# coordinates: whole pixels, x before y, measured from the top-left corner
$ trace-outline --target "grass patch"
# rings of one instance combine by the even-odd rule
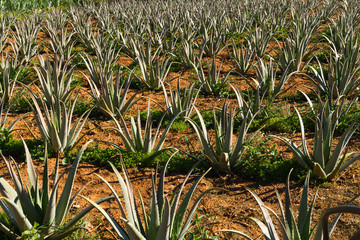
[[[277,116],[272,116],[256,119],[255,119],[250,127],[249,131],[253,132],[261,128],[264,132],[265,131],[280,133],[287,133],[300,132],[300,124],[298,116],[294,114],[290,116],[281,117]],[[302,117],[303,119],[304,126],[306,131],[313,131],[314,127],[314,122],[310,119],[306,117]]]
[[[184,132],[186,130],[190,127],[189,123],[188,123],[181,119],[178,119],[174,121],[171,127],[171,129],[172,129],[178,132]]]
[[[11,156],[16,159],[21,160],[25,160],[25,152],[23,143],[21,140],[13,138],[13,134],[6,130],[0,132],[0,150],[4,156]],[[28,147],[32,158],[42,159],[44,157],[45,153],[45,143],[40,139],[26,139],[24,140]],[[52,156],[53,154],[52,150],[48,146],[48,150],[49,156]]]
[[[251,145],[247,146],[247,150],[243,158],[244,164],[240,167],[239,172],[241,175],[254,180],[267,182],[272,181],[278,181],[282,182],[286,179],[289,172],[292,168],[295,168],[292,175],[300,178],[302,174],[306,174],[303,169],[295,160],[289,159],[284,159],[280,154],[277,149],[275,144],[267,141],[258,141]]]
[[[161,170],[165,163],[173,153],[169,151],[165,151],[161,153],[154,156],[154,153],[133,152],[129,152],[124,150],[120,150],[112,148],[101,148],[98,144],[94,144],[86,149],[83,154],[81,160],[96,165],[96,166],[110,168],[108,161],[112,162],[117,168],[121,168],[119,153],[121,153],[126,167],[129,168],[137,167],[144,168],[155,168],[158,162]],[[173,173],[187,173],[191,167],[195,164],[195,160],[183,154],[177,153],[172,159],[169,164],[168,168],[168,172]],[[72,161],[76,156],[78,151],[72,153],[63,161],[65,164]],[[199,164],[196,170],[198,172],[207,169],[206,164]]]

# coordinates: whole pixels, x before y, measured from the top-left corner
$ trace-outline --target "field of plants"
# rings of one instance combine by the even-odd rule
[[[2,0],[0,7],[0,239],[122,239],[126,240],[157,239],[238,239],[295,240],[360,239],[360,180],[360,102],[360,3],[356,0],[139,0],[109,0],[105,1],[61,0],[16,1]]]

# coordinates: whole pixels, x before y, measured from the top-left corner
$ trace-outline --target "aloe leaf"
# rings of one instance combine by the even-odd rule
[[[310,162],[306,160],[306,158],[304,154],[295,143],[288,139],[287,138],[273,135],[270,136],[273,137],[277,138],[286,144],[290,149],[293,153],[294,154],[294,158],[303,166],[305,166],[309,167],[309,164]]]
[[[119,237],[124,240],[129,240],[131,239],[123,228],[118,224],[116,222],[99,204],[95,202],[84,196],[80,195],[78,195],[87,201],[92,205],[91,209],[89,210],[90,207],[82,211],[88,210],[86,211],[86,213],[95,207],[98,211],[100,211],[103,216],[105,217],[116,232]],[[125,222],[127,220],[121,217],[121,220]]]
[[[158,196],[156,196],[156,178],[157,172],[156,170],[155,175],[156,176],[152,175],[152,186],[151,191],[152,191],[150,204],[149,209],[149,215],[150,219],[149,224],[149,229],[147,229],[147,237],[150,239],[155,239],[157,235],[160,224],[161,218],[161,214],[163,206],[159,204],[158,200]]]
[[[287,221],[285,214],[284,206],[283,206],[281,198],[279,193],[277,189],[274,186],[275,193],[277,197],[278,204],[279,204],[280,211],[282,223],[284,226],[286,230],[286,232],[291,232],[290,224],[292,224]],[[292,170],[291,169],[289,174],[290,174]]]
[[[123,179],[120,174],[115,167],[111,162],[109,162],[116,176],[117,177],[122,190],[125,203],[125,206],[129,221],[131,223],[137,227],[143,233],[145,232],[141,223],[141,220],[136,206],[135,201],[133,190],[129,177],[126,170],[125,165],[121,156],[120,154],[120,160],[124,175],[125,181]]]
[[[44,163],[43,178],[43,182],[41,196],[43,213],[44,215],[45,213],[44,209],[45,210],[49,200],[49,180],[48,161],[48,155],[47,144],[45,141],[45,150]]]
[[[211,191],[216,190],[222,190],[224,189],[220,189],[212,188],[214,189],[209,189],[202,193],[195,201],[191,209],[190,210],[185,222],[181,228],[181,230],[178,234],[178,239],[183,239],[186,233],[187,233],[192,222],[192,220],[200,203],[200,202],[205,195]]]
[[[14,202],[16,202],[17,197],[18,199],[18,195],[17,193],[14,189],[5,179],[1,177],[0,180],[0,192],[3,197],[5,197]]]
[[[55,222],[57,215],[56,217],[57,204],[56,206],[57,194],[58,188],[60,180],[64,174],[62,174],[59,179],[55,182],[49,199],[48,205],[46,206],[46,210],[42,221],[41,224],[47,226],[49,226],[50,227],[44,230],[46,233],[47,234],[51,233],[53,230],[52,228],[55,224],[60,225]]]
[[[316,191],[316,192],[313,199],[311,204],[308,210],[305,223],[304,222],[304,227],[301,229],[299,229],[301,234],[301,239],[305,239],[309,238],[313,235],[315,228],[315,226],[311,231],[311,225],[312,215],[315,204],[316,198],[318,191]]]
[[[185,111],[178,113],[177,113],[170,121],[162,134],[162,135],[157,144],[155,148],[155,151],[159,151],[162,147],[164,143],[168,133],[171,127],[171,126],[176,119],[180,114],[184,112]],[[157,137],[157,133],[154,138],[154,141]],[[159,124],[160,127],[160,124],[162,121]]]
[[[165,175],[167,167],[170,161],[178,152],[179,151],[174,151],[176,152],[172,154],[166,162],[164,166],[159,179],[157,191],[156,195],[158,199],[157,201],[159,202],[159,206],[163,206],[164,202],[165,194],[164,196]]]
[[[158,240],[168,240],[170,235],[170,221],[171,217],[170,212],[170,205],[168,200],[165,196],[165,202],[163,210],[162,217],[161,221],[156,238]]]
[[[13,239],[17,239],[21,237],[20,236],[11,230],[2,223],[0,221],[0,232],[1,230],[4,234]]]
[[[70,150],[74,145],[76,145],[75,141],[77,140],[90,114],[93,109],[93,108],[88,110],[83,114],[82,114],[75,124],[73,126],[68,134],[68,135],[67,139],[69,140],[68,144],[65,146],[63,147],[66,147],[66,150]],[[80,120],[82,120],[81,125],[80,122],[79,124]],[[81,137],[78,141],[79,141],[83,138]],[[69,117],[69,122],[71,118],[72,117]]]
[[[226,120],[227,125],[225,134],[224,139],[224,145],[223,151],[227,153],[230,153],[232,149],[232,142],[233,128],[234,122],[233,124],[234,119],[233,112],[231,109],[229,115],[227,122]],[[225,115],[228,113],[224,113]]]
[[[278,240],[278,238],[273,237],[270,232],[270,230],[267,225],[266,225],[258,219],[251,217],[248,218],[250,219],[256,223],[261,230],[264,235],[265,239],[268,240]],[[266,222],[268,223],[267,220]],[[272,224],[272,221],[271,222]]]
[[[289,227],[290,233],[294,234],[298,233],[298,229],[296,225],[294,223],[295,220],[294,219],[291,200],[290,183],[290,176],[291,172],[290,172],[287,178],[286,184],[285,199],[285,217],[287,224],[288,229]]]
[[[352,136],[358,127],[360,127],[360,124],[357,124],[357,122],[360,118],[356,118],[356,119],[347,130],[343,134],[340,139],[329,160],[326,165],[325,170],[326,172],[330,172],[336,165],[336,164],[339,160],[341,154]]]
[[[246,135],[248,131],[249,127],[254,119],[258,113],[252,114],[251,113],[250,107],[246,113],[246,114],[243,119],[243,121],[240,127],[235,145],[232,151],[230,158],[230,162],[233,168],[241,163],[241,159],[240,159],[245,149],[245,148],[244,144]],[[246,140],[250,141],[252,137],[251,137]]]
[[[104,179],[104,178],[97,174],[94,174],[103,181],[108,187],[111,191],[115,198],[118,204],[123,218],[126,218],[126,215],[122,204],[115,190],[109,183],[109,182]]]
[[[310,172],[308,172],[304,183],[303,190],[300,202],[298,218],[298,228],[301,232],[304,229],[310,229],[310,222],[308,219],[308,202],[309,188]],[[311,219],[311,214],[310,217]]]
[[[295,106],[295,110],[299,118],[300,125],[301,131],[302,141],[302,145],[304,156],[308,159],[310,159],[310,157],[306,143],[305,134],[304,124],[303,123],[302,118],[299,112]]]
[[[285,224],[271,208],[265,206],[275,217],[276,221],[277,220],[280,227],[281,235],[282,233],[282,238],[285,240],[290,240],[290,238],[287,231],[288,230],[287,226],[283,225]],[[294,218],[292,224],[295,229],[296,230],[289,233],[292,233],[291,238],[292,239],[297,240],[301,240],[299,232],[295,224],[295,222]]]
[[[3,153],[0,153],[6,165],[9,172],[14,185],[15,190],[17,196],[13,199],[18,198],[19,202],[20,202],[21,208],[24,212],[25,215],[28,216],[29,220],[32,222],[38,221],[41,222],[41,217],[24,188],[23,183],[21,179],[21,175],[19,173],[19,178],[15,173],[13,167],[11,166],[9,162],[8,163],[2,154]],[[16,168],[18,167],[17,166],[15,162],[14,163]],[[9,192],[7,193],[11,193],[13,192]]]
[[[29,183],[32,188],[34,186],[39,183],[37,183],[37,175],[35,171],[32,159],[28,148],[23,138],[21,136],[21,139],[23,143],[24,148],[26,157],[27,169],[27,171],[29,179]]]
[[[137,229],[131,222],[125,220],[124,222],[126,227],[126,229],[130,239],[133,240],[146,240],[146,239]]]
[[[194,168],[192,168],[189,172],[180,188],[179,192],[177,194],[176,199],[172,206],[172,210],[173,218],[171,222],[171,230],[172,234],[174,232],[179,237],[182,233],[185,234],[184,232],[188,229],[190,222],[194,214],[195,214],[196,208],[195,204],[193,205],[194,209],[193,208],[188,216],[187,224],[182,225],[184,224],[183,223],[187,209],[193,194],[196,188],[200,182],[204,177],[210,170],[211,169],[209,169],[197,179],[187,192],[185,196],[178,209],[177,208],[180,198],[183,189]],[[198,204],[202,198],[203,195],[201,195],[201,198],[198,198]]]
[[[330,151],[329,146],[326,146],[326,143],[324,139],[324,131],[321,120],[316,117],[316,126],[314,140],[314,154],[313,161],[320,165],[323,169],[325,165],[325,159],[327,159],[323,156],[326,154],[325,151],[329,152]],[[327,147],[327,150],[324,150],[324,147]],[[325,132],[327,131],[326,129]]]
[[[274,239],[278,240],[279,239],[276,233],[276,231],[272,221],[270,215],[267,210],[267,209],[261,199],[251,190],[247,188],[246,188],[253,196],[257,202],[261,209],[266,223],[266,231],[264,232],[265,229],[264,229],[265,225],[258,220],[257,221],[253,219],[259,226],[263,231],[263,233],[269,237],[269,239]],[[264,233],[268,232],[267,233],[267,234]],[[262,226],[263,224],[264,226]]]
[[[29,230],[33,228],[32,224],[30,222],[26,216],[25,216],[23,211],[20,207],[10,200],[6,198],[2,197],[0,197],[0,200],[4,201],[9,209],[13,215],[15,220],[16,220],[17,226],[18,226],[20,231],[23,232],[26,230]]]
[[[207,138],[207,134],[205,125],[204,124],[203,129],[205,126],[205,132],[202,130],[200,128],[195,121],[189,118],[186,118],[187,121],[192,125],[194,129],[197,134],[198,138],[200,139],[201,145],[206,156],[208,156],[211,161],[211,163],[215,165],[216,167],[218,164],[218,162],[213,149],[209,147],[209,139]],[[199,117],[200,118],[201,114]]]
[[[62,144],[59,136],[59,132],[57,131],[57,127],[54,122],[50,122],[49,129],[50,127],[49,131],[50,135],[50,139],[49,139],[51,143],[53,148],[56,152],[61,151],[61,153],[64,149],[62,148]]]
[[[120,135],[120,136],[122,140],[125,145],[126,150],[129,151],[134,152],[136,148],[135,145],[135,138],[133,142],[133,140],[131,137],[126,125],[126,123],[123,117],[120,114],[119,116],[121,123],[121,124],[117,121],[115,117],[111,115],[111,116],[115,123],[117,127],[118,128],[114,128]],[[117,145],[118,147],[116,148],[121,149],[122,149],[121,147]],[[109,142],[109,144],[115,145],[113,144]],[[124,127],[124,132],[123,130]]]
[[[117,178],[120,185],[121,189],[123,193],[125,204],[126,211],[128,215],[129,221],[134,222],[135,220],[134,221],[133,209],[131,205],[131,197],[132,199],[131,191],[128,190],[128,186],[125,182],[120,174],[114,165],[110,162],[109,163],[113,170]]]
[[[62,225],[61,224],[65,218],[70,208],[69,203],[75,179],[76,172],[83,153],[86,148],[92,141],[88,141],[88,142],[84,144],[82,148],[80,150],[76,158],[73,163],[68,175],[63,191],[58,202],[58,204],[56,207],[56,216],[55,220],[57,224],[58,225]]]
[[[316,162],[314,162],[313,167],[313,174],[318,177],[323,179],[327,179],[328,176],[324,170],[321,166],[321,165]]]
[[[356,161],[360,159],[360,154],[356,156],[347,161],[340,166],[339,171],[340,172],[342,171]]]

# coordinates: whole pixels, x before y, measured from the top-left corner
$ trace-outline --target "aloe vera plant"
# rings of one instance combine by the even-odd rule
[[[276,214],[275,211],[265,205],[265,204],[257,194],[250,189],[246,188],[255,199],[260,208],[265,219],[265,223],[258,219],[253,217],[248,217],[257,224],[263,234],[264,238],[268,240],[277,240],[281,239],[288,240],[307,240],[314,239],[318,240],[329,239],[329,234],[323,234],[322,229],[327,229],[323,232],[332,232],[336,225],[341,215],[338,215],[332,222],[330,226],[320,222],[317,226],[313,227],[312,222],[314,206],[317,196],[317,191],[315,194],[309,205],[309,195],[310,197],[309,186],[310,172],[307,174],[302,191],[298,215],[296,218],[292,203],[290,187],[290,178],[291,170],[287,179],[285,193],[285,206],[283,203],[279,191],[275,188],[276,195],[280,210],[280,215]],[[223,230],[221,231],[237,234],[248,240],[254,240],[250,236],[242,232],[235,230]],[[271,216],[273,215],[279,224],[278,225],[280,231],[276,231],[275,224]],[[329,213],[334,212],[330,209],[326,209],[323,214],[324,220]],[[280,238],[277,232],[281,233]]]
[[[38,57],[39,61],[39,65],[34,67],[38,77],[40,84],[41,88],[41,92],[44,96],[45,101],[48,106],[55,106],[57,101],[61,101],[67,103],[70,99],[73,90],[71,90],[71,84],[72,78],[76,65],[72,65],[72,60],[71,58],[67,60],[63,59],[63,56],[60,56],[55,53],[51,61],[48,54],[45,59],[39,55]]]
[[[204,47],[197,52],[196,49],[199,45],[193,42],[195,40],[191,39],[188,41],[184,41],[186,40],[181,41],[181,45],[180,47],[179,54],[182,60],[182,64],[186,69],[190,69],[194,66],[198,67],[203,63],[201,62],[202,56],[204,51],[203,50]]]
[[[68,14],[69,14],[71,20],[70,22],[72,25],[77,37],[79,37],[80,42],[90,49],[91,49],[92,44],[93,30],[92,32],[93,26],[93,24],[90,17],[84,9],[73,7],[70,6],[68,10]]]
[[[39,33],[40,29],[36,14],[40,14],[36,13],[34,15],[23,20],[19,20],[16,22],[14,24],[15,31],[12,31],[11,34],[14,41],[10,43],[15,54],[18,58],[21,64],[28,64],[36,55],[38,48],[39,44],[36,42],[38,33]]]
[[[0,206],[6,215],[8,219],[0,218],[0,230],[12,239],[20,239],[23,232],[34,229],[38,225],[38,230],[42,239],[62,239],[79,229],[75,225],[82,217],[93,208],[89,207],[73,217],[67,224],[65,224],[66,218],[76,198],[85,186],[72,196],[73,187],[77,169],[83,152],[90,142],[86,143],[79,152],[68,173],[64,188],[61,193],[59,190],[59,181],[64,178],[65,173],[58,178],[55,178],[51,187],[49,178],[48,157],[45,152],[43,177],[42,185],[40,185],[39,176],[35,170],[33,162],[27,146],[23,140],[26,155],[27,173],[29,179],[28,184],[24,184],[24,176],[21,176],[19,169],[16,163],[12,158],[8,160],[1,154],[3,160],[9,173],[12,184],[2,176],[0,178]],[[59,169],[55,166],[56,176]]]
[[[335,99],[343,95],[347,97],[354,95],[357,89],[360,85],[360,78],[358,74],[360,71],[360,67],[359,63],[360,57],[360,46],[357,40],[349,40],[344,47],[343,52],[341,55],[337,53],[337,50],[333,44],[333,52],[329,57],[329,63],[327,67],[327,75],[324,66],[318,61],[319,71],[314,68],[315,67],[310,66],[310,68],[314,74],[314,78],[311,78],[319,90],[323,93],[329,94]]]
[[[1,61],[0,72],[2,74],[2,78],[0,82],[0,97],[2,100],[4,105],[6,106],[10,103],[13,98],[14,89],[17,82],[18,77],[21,72],[22,68],[17,66],[17,65],[16,61],[15,64],[11,59],[10,61],[11,57],[7,51],[6,56],[2,55],[3,61]]]
[[[348,16],[353,14],[347,14],[342,8],[337,17],[333,18],[330,18],[330,23],[327,27],[329,31],[327,35],[324,36],[327,40],[333,44],[338,49],[342,52],[341,49],[344,49],[346,44],[351,40],[356,37],[357,20],[358,22],[356,15],[352,17]]]
[[[155,44],[156,47],[161,47],[162,50],[168,53],[170,53],[174,50],[177,45],[176,44],[178,43],[179,37],[174,34],[176,32],[176,28],[178,28],[178,26],[176,23],[172,24],[173,23],[170,19],[167,23],[162,23],[158,25],[160,29],[158,30],[151,30],[147,32],[150,36],[150,37]]]
[[[228,78],[232,70],[228,71],[224,76],[221,76],[221,71],[222,63],[218,68],[215,60],[215,56],[212,57],[211,66],[208,61],[207,66],[207,74],[205,74],[204,70],[202,66],[203,65],[196,66],[194,63],[193,66],[196,72],[198,80],[198,86],[201,87],[202,92],[208,95],[213,95],[217,96],[221,94],[221,93],[226,87],[228,82]]]
[[[204,50],[204,55],[210,57],[216,56],[218,54],[227,46],[223,46],[226,38],[226,34],[224,30],[214,25],[212,25],[208,31],[204,29],[204,33],[202,36],[201,48],[205,49]]]
[[[117,236],[121,239],[137,240],[154,239],[176,239],[180,240],[184,238],[191,224],[197,208],[204,195],[208,193],[211,189],[204,192],[196,199],[193,205],[190,205],[190,202],[197,186],[208,171],[201,175],[192,185],[185,195],[182,201],[180,199],[184,192],[184,188],[197,164],[195,164],[186,176],[177,193],[169,201],[167,196],[164,195],[165,177],[165,172],[168,164],[172,157],[167,161],[160,175],[159,180],[157,184],[157,168],[152,178],[151,199],[148,212],[146,212],[142,197],[140,194],[141,205],[141,209],[135,204],[135,194],[128,174],[126,170],[125,165],[120,154],[120,161],[122,166],[123,178],[113,164],[109,162],[119,182],[123,196],[123,201],[118,197],[119,195],[111,185],[102,177],[97,175],[101,180],[105,182],[115,197],[120,209],[121,221],[125,226],[125,228],[118,222],[98,204],[88,198],[82,197],[98,209],[109,222],[113,228]],[[143,214],[143,221],[139,214],[140,210]]]
[[[5,56],[3,54],[0,69],[2,75],[2,79],[0,83],[0,130],[2,131],[6,129],[11,132],[16,123],[22,118],[20,117],[18,118],[9,125],[11,126],[6,127],[7,117],[12,106],[17,102],[18,98],[13,96],[14,91],[17,81],[17,79],[22,69],[22,68],[15,65],[18,63],[14,63],[10,60],[11,56],[7,52]],[[15,75],[12,80],[12,74],[16,74]],[[24,91],[20,91],[20,94]]]
[[[148,153],[153,152],[157,154],[169,148],[161,149],[164,143],[171,126],[180,113],[179,113],[172,118],[165,129],[161,134],[160,132],[160,128],[164,118],[166,115],[166,111],[160,120],[157,128],[155,134],[153,134],[151,114],[150,102],[149,100],[148,105],[147,116],[145,124],[145,128],[142,132],[142,125],[140,117],[140,112],[138,108],[138,112],[136,122],[134,118],[135,117],[131,117],[131,134],[123,117],[120,114],[120,124],[113,116],[113,119],[116,125],[116,128],[114,128],[119,134],[124,144],[127,151],[134,152],[141,152]],[[122,149],[120,146],[113,143],[109,143],[117,148]]]
[[[57,158],[59,158],[59,154],[71,150],[75,146],[78,141],[79,136],[84,125],[92,109],[90,109],[83,113],[76,122],[72,124],[73,117],[73,113],[76,102],[79,95],[79,91],[78,93],[73,101],[69,101],[68,107],[63,101],[56,99],[55,104],[49,106],[40,98],[33,92],[30,92],[30,96],[32,100],[33,106],[33,113],[38,127],[43,140],[49,142],[54,151],[58,154]]]
[[[104,40],[103,37],[93,37],[98,40],[92,42],[89,48],[91,48],[95,53],[96,58],[92,58],[92,56],[86,53],[81,55],[84,62],[89,73],[91,80],[98,86],[100,86],[102,82],[107,81],[104,79],[109,79],[113,77],[113,68],[115,67],[116,63],[119,58],[119,50],[116,49],[115,42],[113,41]]]
[[[274,136],[286,144],[292,152],[295,159],[302,165],[313,171],[314,176],[327,180],[333,180],[338,174],[360,158],[360,154],[357,155],[353,152],[348,153],[345,149],[356,129],[360,127],[359,118],[356,118],[344,132],[338,142],[334,150],[331,149],[334,141],[334,133],[339,123],[339,119],[342,114],[344,104],[339,98],[335,104],[335,109],[332,109],[329,100],[325,104],[321,104],[319,112],[315,112],[311,101],[305,93],[306,98],[309,100],[309,103],[315,117],[315,131],[313,148],[313,152],[309,152],[308,145],[307,147],[304,125],[301,115],[297,109],[295,108],[297,114],[299,118],[302,138],[300,146],[289,139],[281,136]]]
[[[71,51],[73,48],[76,42],[75,37],[75,32],[74,30],[70,30],[64,25],[66,25],[66,21],[61,19],[65,17],[61,17],[61,13],[58,13],[60,16],[54,19],[60,21],[59,23],[54,23],[47,19],[46,24],[44,28],[47,36],[49,40],[47,43],[52,52],[57,54],[65,59],[69,59],[71,55]],[[54,12],[52,16],[58,16]]]
[[[233,50],[232,55],[233,65],[236,70],[237,71],[241,74],[246,74],[252,65],[251,62],[253,60],[254,54],[254,50],[252,49],[250,43],[249,45],[248,43],[249,47],[245,48],[243,43],[240,48],[241,49],[236,49],[236,46],[234,40],[233,42],[232,48]]]
[[[284,70],[290,65],[290,72],[296,71],[300,71],[306,67],[311,60],[310,54],[312,53],[316,45],[316,43],[310,47],[311,38],[316,31],[318,27],[319,22],[315,20],[313,22],[310,17],[309,19],[295,20],[292,23],[292,27],[293,31],[289,33],[289,36],[282,41],[282,47],[278,53],[278,62],[280,69]],[[303,60],[307,58],[304,64]]]
[[[218,120],[214,111],[215,135],[215,148],[212,144],[208,134],[204,120],[199,111],[195,106],[194,108],[200,121],[200,127],[192,118],[186,118],[194,129],[200,141],[204,153],[207,157],[211,165],[215,170],[223,173],[226,172],[230,172],[234,170],[242,164],[241,158],[246,148],[246,144],[255,136],[246,137],[249,127],[257,113],[251,113],[251,109],[248,108],[246,112],[243,113],[242,123],[239,130],[235,144],[233,144],[234,124],[234,110],[230,108],[226,102],[225,102],[222,108],[220,117]]]
[[[195,84],[193,84],[189,87],[187,87],[182,91],[180,87],[180,81],[178,81],[177,86],[177,87],[174,91],[172,90],[170,84],[169,87],[170,95],[169,95],[168,95],[165,87],[163,84],[163,90],[165,98],[166,110],[168,114],[172,117],[177,115],[180,114],[179,117],[189,117],[192,112],[194,104],[195,104],[197,97],[200,91],[195,89]]]
[[[151,56],[150,52],[151,50],[151,42],[147,42],[147,46],[144,51],[142,44],[138,47],[134,47],[135,51],[136,59],[140,66],[141,72],[141,77],[137,77],[140,82],[143,83],[146,88],[154,90],[161,88],[161,85],[167,82],[167,77],[170,71],[171,65],[173,64],[171,61],[171,56],[169,55],[162,57],[159,56],[159,52],[160,48],[157,49],[155,53]]]
[[[287,67],[282,74],[279,80],[276,82],[276,70],[278,65],[273,63],[273,59],[270,59],[269,64],[260,59],[254,67],[256,76],[256,79],[252,79],[253,83],[246,78],[245,79],[248,85],[263,98],[267,99],[271,102],[281,93],[287,90],[283,88],[285,84],[296,72],[288,73],[291,66],[291,62]]]
[[[119,21],[114,21],[112,25],[112,30],[111,30],[115,36],[115,38],[119,43],[119,44],[121,47],[121,51],[127,55],[129,57],[134,60],[136,60],[136,58],[132,43],[134,40],[133,41],[133,36],[130,31],[129,28],[118,26],[120,25]]]
[[[134,93],[131,97],[127,99],[128,92],[132,79],[131,73],[128,78],[125,82],[121,84],[120,70],[118,70],[115,79],[113,79],[113,74],[110,74],[109,79],[102,77],[99,87],[91,80],[85,75],[87,79],[91,89],[92,96],[95,101],[97,107],[106,114],[110,114],[116,118],[118,118],[122,115],[142,98],[135,99],[138,93]]]
[[[112,34],[111,30],[111,26],[113,21],[114,16],[112,11],[110,9],[112,6],[108,4],[105,4],[95,5],[95,3],[92,4],[94,4],[94,8],[97,8],[97,11],[94,11],[94,17],[97,23],[103,32],[106,33]]]
[[[270,29],[269,29],[265,27],[259,27],[255,26],[255,29],[253,33],[250,28],[248,31],[248,42],[256,55],[256,56],[260,58],[264,56],[266,52],[269,43],[273,36],[273,34]]]

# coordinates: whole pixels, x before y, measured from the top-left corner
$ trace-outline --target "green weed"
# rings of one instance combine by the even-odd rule
[[[165,151],[159,154],[150,153],[134,152],[130,152],[123,150],[121,153],[126,167],[129,168],[137,167],[144,168],[155,168],[158,162],[161,168],[172,154],[172,151]],[[120,160],[119,155],[119,150],[111,148],[101,148],[98,144],[94,144],[94,145],[87,148],[84,152],[82,156],[82,161],[88,162],[100,167],[110,167],[108,161],[112,162],[117,168],[121,168]],[[169,164],[168,169],[169,173],[185,173],[192,167],[195,162],[195,160],[184,154],[177,153],[172,159]],[[77,153],[77,151],[69,154],[63,161],[64,164],[66,164],[74,159]],[[200,164],[196,170],[198,172],[208,168],[205,164]]]
[[[25,152],[23,144],[21,140],[13,138],[13,134],[10,134],[10,132],[6,130],[0,132],[0,150],[4,156],[11,156],[16,159],[20,160],[24,160],[25,158]],[[40,139],[25,139],[25,141],[29,149],[30,153],[33,158],[37,158],[40,159],[44,157],[45,151],[45,143]],[[49,147],[48,151],[50,156],[54,155],[53,154],[53,153]]]
[[[242,176],[259,181],[282,181],[286,178],[289,171],[293,168],[295,170],[293,175],[297,176],[302,174],[301,171],[302,167],[294,160],[284,159],[278,151],[275,144],[267,141],[260,141],[260,140],[255,143],[251,143],[251,145],[247,146],[247,151],[243,157],[244,163],[239,170],[239,172]]]

